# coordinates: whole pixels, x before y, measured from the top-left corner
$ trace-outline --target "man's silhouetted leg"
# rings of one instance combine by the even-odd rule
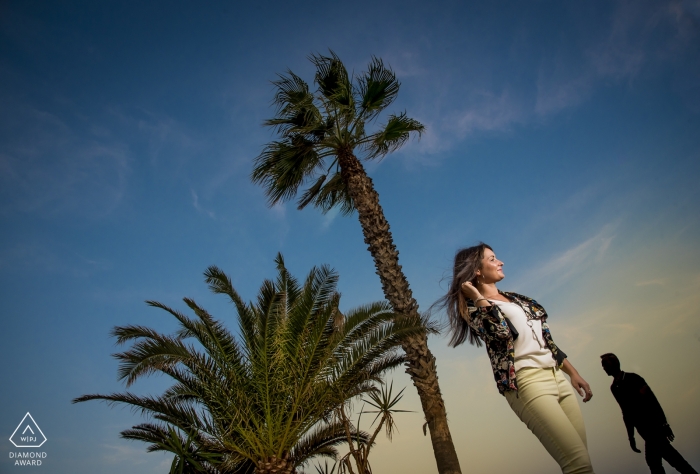
[[[652,474],[666,474],[662,464],[662,458],[666,460],[675,470],[682,474],[699,474],[693,468],[671,444],[666,438],[661,437],[657,438],[652,438],[645,443],[645,457]]]
[[[666,474],[662,464],[662,447],[658,440],[647,440],[645,443],[645,458],[648,465],[651,471],[651,474]],[[670,447],[670,443],[666,442],[668,443]]]
[[[669,442],[666,442],[665,445],[661,445],[661,456],[674,468],[681,474],[699,474],[693,468]]]

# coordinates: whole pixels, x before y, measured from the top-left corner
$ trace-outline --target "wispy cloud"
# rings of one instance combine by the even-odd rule
[[[142,108],[134,108],[110,107],[107,111],[107,115],[121,128],[133,138],[141,149],[142,142],[145,141],[145,151],[143,155],[147,157],[150,164],[162,174],[175,175],[181,171],[189,160],[206,150],[206,141],[203,137],[199,136],[181,122],[171,117]]]
[[[427,74],[429,72],[421,60],[418,54],[413,51],[406,50],[400,51],[396,48],[389,48],[382,54],[380,56],[386,65],[392,68],[392,69],[398,78],[404,78],[423,75]]]
[[[282,220],[284,220],[286,216],[286,207],[284,203],[278,202],[270,208],[274,216]]]
[[[417,143],[407,145],[408,152],[414,160],[420,161],[424,164],[435,164],[434,158],[426,159],[420,155],[434,155],[452,148],[459,142],[473,135],[480,133],[498,133],[507,132],[516,124],[524,122],[528,114],[526,108],[520,103],[520,99],[509,89],[496,92],[482,89],[472,94],[467,103],[456,108],[449,106],[447,113],[443,110],[419,113],[414,117],[426,126],[426,131]],[[418,154],[411,154],[414,150]]]
[[[206,215],[213,219],[216,219],[216,216],[214,212],[203,208],[202,207],[199,202],[199,197],[197,193],[194,189],[190,189],[191,194],[193,202],[193,206],[197,211]]]
[[[61,118],[46,111],[29,106],[6,102],[3,125],[6,136],[0,147],[0,180],[3,196],[1,210],[6,213],[14,211],[29,212],[39,211],[60,212],[66,211],[101,215],[111,212],[123,199],[131,167],[127,146],[118,140],[81,133]]]
[[[614,238],[614,225],[608,224],[601,229],[596,235],[564,251],[525,274],[522,278],[530,286],[534,285],[541,289],[535,293],[551,291],[578,275],[583,273],[600,262],[608,250]]]
[[[414,56],[400,57],[397,62],[407,77],[420,76],[415,82],[429,86],[432,96],[410,114],[427,126],[426,132],[418,144],[407,146],[406,152],[412,160],[425,165],[435,164],[435,159],[427,159],[420,155],[434,155],[450,150],[466,139],[483,134],[506,133],[521,124],[539,124],[567,110],[584,104],[600,90],[613,84],[633,84],[645,69],[686,56],[700,35],[697,2],[656,2],[623,0],[615,3],[611,17],[603,19],[601,29],[565,32],[560,45],[550,45],[539,53],[534,53],[531,62],[537,68],[523,75],[484,60],[484,66],[488,72],[481,77],[466,77],[464,83],[452,84],[439,77],[443,70],[420,65],[431,60]],[[694,85],[687,85],[688,95],[697,90],[696,74],[691,74]],[[469,58],[474,62],[484,58]],[[494,75],[500,76],[500,80],[493,80]]]
[[[131,117],[135,122],[138,130],[144,133],[148,140],[149,156],[152,164],[157,165],[162,160],[163,156],[167,157],[168,165],[172,166],[172,162],[173,158],[180,160],[201,148],[201,145],[184,126],[170,117],[157,115],[149,111],[142,110],[142,117]],[[175,155],[173,151],[179,151]]]
[[[542,60],[537,83],[537,97],[534,111],[538,115],[550,115],[580,104],[589,98],[597,88],[610,82],[633,81],[646,65],[670,59],[678,50],[682,50],[696,38],[698,31],[698,22],[692,12],[698,9],[696,2],[652,2],[625,0],[618,2],[609,27],[602,36],[584,40],[582,50],[573,52],[563,47],[551,58]],[[665,29],[677,32],[660,41],[659,32]]]
[[[11,268],[16,273],[40,272],[44,274],[67,276],[82,278],[90,276],[100,272],[108,271],[112,266],[112,262],[102,259],[97,259],[71,252],[59,251],[52,247],[51,242],[41,242],[40,237],[29,241],[23,241],[11,246],[7,246],[0,251],[0,270]]]
[[[450,122],[454,124],[454,129],[459,137],[463,137],[475,131],[501,131],[506,129],[515,122],[522,120],[523,114],[523,110],[517,103],[510,90],[506,89],[497,94],[487,91],[482,91],[479,95],[479,99],[472,107],[455,113]]]
[[[328,212],[323,216],[322,229],[325,230],[329,228],[339,214],[339,211],[337,207],[334,207]]]

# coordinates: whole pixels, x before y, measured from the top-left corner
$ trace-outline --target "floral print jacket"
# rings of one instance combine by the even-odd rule
[[[505,317],[497,305],[477,307],[473,301],[467,300],[469,316],[467,322],[471,329],[485,343],[492,367],[497,387],[502,395],[511,390],[518,391],[514,363],[514,339]],[[542,323],[542,332],[543,338],[551,352],[559,367],[563,364],[566,354],[556,346],[552,338],[548,325],[546,324],[547,314],[543,307],[534,300],[525,296],[515,293],[498,291],[501,295],[520,305],[529,319],[539,319]]]

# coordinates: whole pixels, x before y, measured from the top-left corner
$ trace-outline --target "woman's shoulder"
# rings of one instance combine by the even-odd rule
[[[521,294],[514,292],[504,291],[500,291],[498,292],[510,299],[514,299],[519,300],[523,302],[535,302],[535,300],[531,298]]]
[[[511,299],[518,301],[519,303],[528,305],[532,308],[533,312],[536,316],[542,317],[542,316],[546,317],[546,312],[542,306],[542,305],[532,298],[518,293],[512,292],[500,292],[504,295]]]

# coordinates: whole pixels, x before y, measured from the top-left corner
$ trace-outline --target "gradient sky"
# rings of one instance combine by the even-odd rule
[[[3,305],[0,345],[0,473],[19,472],[7,455],[14,448],[7,440],[26,412],[30,412],[48,438],[43,473],[166,473],[170,458],[145,452],[145,444],[118,439],[118,432],[143,420],[128,410],[97,403],[69,404],[76,395],[121,391],[110,330],[116,324],[143,324],[168,332],[174,325],[167,315],[142,303],[149,298],[183,309],[182,296],[192,297],[216,316],[231,321],[232,308],[205,288],[202,272],[213,263],[227,271],[244,299],[253,299],[262,280],[275,275],[273,259],[279,250],[296,276],[323,262],[339,270],[344,309],[384,297],[356,219],[283,205],[268,209],[262,190],[249,182],[252,160],[274,135],[260,124],[272,114],[273,79],[288,68],[312,82],[311,53],[334,50],[351,70],[362,71],[374,54],[392,66],[403,85],[391,112],[404,111],[426,125],[426,134],[380,162],[368,165],[399,250],[401,263],[422,309],[427,309],[445,290],[455,249],[483,240],[493,246],[508,275],[499,288],[531,295],[548,309],[553,336],[593,388],[594,398],[582,408],[596,473],[645,473],[644,457],[629,450],[622,419],[598,360],[603,352],[617,352],[625,369],[643,375],[658,397],[676,434],[675,447],[700,470],[700,313],[700,0],[575,2],[343,2],[71,2],[1,1],[0,8],[0,275]],[[483,347],[448,348],[444,336],[431,338],[453,435],[464,473],[557,473],[559,468],[498,395]],[[423,437],[421,406],[406,374],[394,373],[395,387],[408,386],[401,408],[416,412],[397,416],[399,431],[392,443],[382,439],[373,456],[374,472],[437,473],[428,438]],[[167,381],[155,377],[133,387],[139,394],[162,390]]]

